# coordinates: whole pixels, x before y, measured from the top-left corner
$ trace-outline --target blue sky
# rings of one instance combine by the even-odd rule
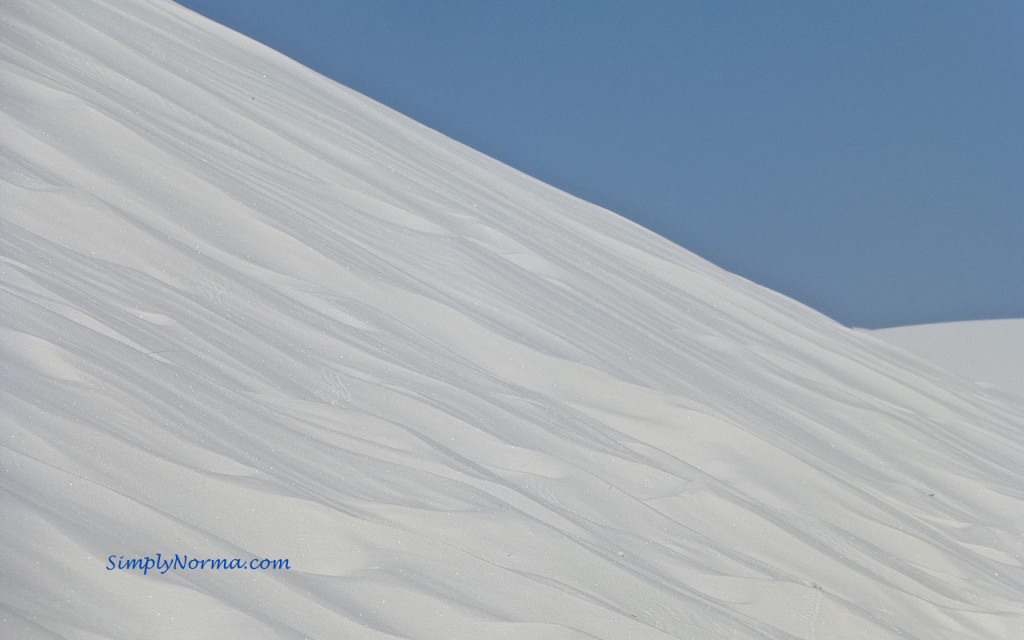
[[[447,1],[183,0],[179,3],[245,34],[358,91],[518,169],[632,219],[725,268],[795,298],[848,325],[869,327],[1024,315],[1024,4],[1018,1],[696,2]]]

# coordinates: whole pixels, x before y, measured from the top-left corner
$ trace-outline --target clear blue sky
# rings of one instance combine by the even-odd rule
[[[729,270],[795,298],[848,325],[867,327],[983,318],[1024,317],[1024,3],[1018,0],[793,2],[666,1],[630,2],[519,0],[506,2],[349,0],[181,0],[183,4],[421,122],[540,179],[632,219]]]

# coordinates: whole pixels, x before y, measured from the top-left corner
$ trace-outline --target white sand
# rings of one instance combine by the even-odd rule
[[[168,2],[135,0],[4,0],[0,16],[0,638],[626,639],[828,639],[1013,640],[1024,637],[1024,403],[986,391],[726,272],[605,210],[574,199],[436,134],[252,42]],[[290,571],[108,571],[108,557],[289,558]]]
[[[1024,318],[940,323],[874,330],[870,333],[919,357],[979,385],[1014,394],[1024,401]]]

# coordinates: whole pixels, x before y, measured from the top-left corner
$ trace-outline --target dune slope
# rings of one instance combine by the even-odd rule
[[[1016,395],[1020,399],[1024,399],[1024,318],[953,322],[897,327],[874,330],[870,333],[923,359],[977,384]]]
[[[175,4],[153,0],[7,0],[0,5],[0,393],[0,636],[14,638],[537,638],[1013,639],[1023,637],[1024,405],[965,383],[712,265],[627,221],[488,159]],[[156,557],[288,559],[288,570],[121,570],[119,564]]]

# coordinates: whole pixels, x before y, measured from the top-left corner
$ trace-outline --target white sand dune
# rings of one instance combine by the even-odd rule
[[[1011,640],[1024,637],[1024,404],[981,389],[727,272],[613,214],[568,196],[466,148],[178,6],[160,0],[6,0],[0,4],[0,577],[0,638],[622,639],[626,638]],[[289,559],[289,570],[107,570],[119,561],[159,554],[194,558]]]
[[[1024,401],[1024,319],[1005,319],[939,323],[874,330],[870,333],[923,359],[977,384],[1013,394]]]

